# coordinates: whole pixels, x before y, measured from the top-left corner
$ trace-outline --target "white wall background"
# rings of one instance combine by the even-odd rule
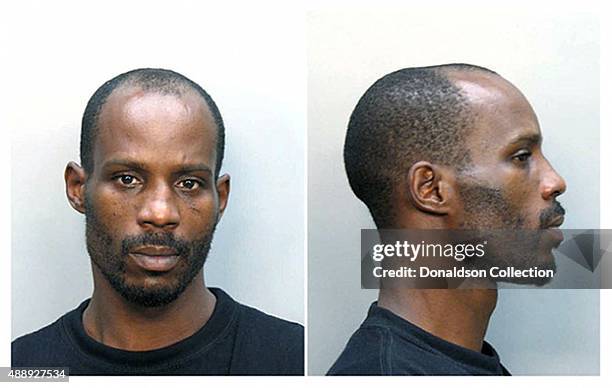
[[[67,161],[79,159],[78,151],[81,115],[89,97],[103,82],[120,73],[137,67],[160,67],[173,69],[196,81],[211,94],[219,107],[226,125],[226,155],[222,171],[232,176],[229,206],[217,230],[206,266],[207,285],[222,287],[237,300],[283,318],[304,323],[304,264],[306,64],[304,45],[303,12],[277,7],[283,18],[278,18],[268,10],[242,5],[241,10],[211,8],[196,2],[102,2],[97,6],[87,2],[51,3],[41,2],[22,5],[19,11],[10,15],[8,49],[14,61],[6,64],[4,90],[11,98],[4,118],[12,139],[12,339],[51,322],[91,295],[92,285],[89,260],[84,243],[84,217],[69,207],[64,192],[63,172]]]
[[[351,192],[344,170],[342,150],[348,119],[359,98],[372,83],[383,75],[400,68],[455,62],[471,63],[491,68],[514,83],[529,99],[538,115],[544,138],[544,153],[568,183],[568,190],[560,199],[567,210],[565,228],[599,228],[599,28],[596,16],[548,4],[538,7],[533,4],[529,7],[497,8],[459,6],[382,9],[371,8],[346,11],[312,11],[307,18],[308,54],[308,227],[309,268],[308,272],[309,374],[324,374],[344,347],[349,337],[364,319],[369,305],[378,296],[375,290],[360,290],[360,228],[374,228],[367,210]],[[502,290],[487,336],[500,353],[503,363],[515,374],[599,374],[599,290]]]

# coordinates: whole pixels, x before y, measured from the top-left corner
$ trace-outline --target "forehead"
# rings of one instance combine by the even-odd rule
[[[509,82],[498,76],[476,73],[461,74],[452,78],[454,82],[466,97],[474,118],[473,124],[467,136],[467,145],[474,153],[491,152],[502,149],[516,140],[522,138],[535,138],[540,136],[540,129],[536,114],[527,100],[520,91]]]
[[[201,96],[194,91],[188,90],[181,94],[172,94],[144,91],[137,87],[120,87],[109,96],[100,113],[98,121],[98,130],[94,152],[94,166],[103,164],[106,160],[118,158],[134,160],[144,164],[157,165],[178,165],[186,163],[205,163],[214,171],[216,154],[216,126],[208,108]]]

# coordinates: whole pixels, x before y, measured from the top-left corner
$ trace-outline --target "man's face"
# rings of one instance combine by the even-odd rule
[[[459,229],[493,229],[522,230],[506,237],[523,249],[519,257],[522,265],[554,268],[554,259],[550,252],[558,233],[548,228],[558,227],[563,221],[564,210],[555,198],[566,190],[565,183],[552,167],[542,153],[542,138],[537,118],[531,106],[520,92],[507,82],[497,77],[470,74],[455,82],[467,94],[477,115],[475,123],[466,140],[472,163],[457,176],[457,187],[462,203],[457,219]],[[516,260],[505,259],[508,265],[517,265]],[[548,242],[550,246],[542,248],[542,241]],[[534,245],[526,243],[530,238]],[[505,249],[510,250],[508,244]]]
[[[160,306],[175,300],[201,271],[208,252],[214,231],[227,197],[227,192],[221,197],[221,206],[214,175],[216,159],[216,127],[204,102],[195,92],[186,92],[181,96],[144,92],[137,88],[128,87],[115,90],[108,99],[99,117],[99,129],[94,149],[94,168],[85,185],[85,204],[87,247],[93,263],[117,292],[129,301],[145,306]]]

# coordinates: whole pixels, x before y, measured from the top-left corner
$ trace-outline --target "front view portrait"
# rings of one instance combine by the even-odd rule
[[[12,345],[12,367],[67,367],[72,375],[303,375],[303,327],[240,304],[220,288],[207,288],[203,269],[217,225],[229,203],[230,177],[220,172],[224,152],[225,130],[221,115],[214,101],[198,84],[173,71],[160,69],[138,69],[117,76],[103,84],[89,100],[82,119],[80,153],[81,165],[70,161],[65,170],[66,193],[71,206],[85,216],[87,249],[91,261],[94,289],[91,297],[50,325],[15,340]]]

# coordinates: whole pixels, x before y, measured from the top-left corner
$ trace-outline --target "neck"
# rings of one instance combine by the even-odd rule
[[[83,314],[83,325],[88,335],[97,341],[111,347],[132,351],[144,351],[156,349],[171,345],[192,335],[207,323],[214,309],[216,302],[215,296],[206,288],[202,271],[197,275],[181,295],[174,301],[166,305],[158,307],[145,307],[129,302],[114,290],[95,265],[93,265],[94,279],[94,291],[90,302]]]
[[[428,332],[451,343],[479,352],[481,351],[489,320],[497,302],[497,290],[493,289],[400,289],[389,288],[380,290],[378,306],[387,309]]]

